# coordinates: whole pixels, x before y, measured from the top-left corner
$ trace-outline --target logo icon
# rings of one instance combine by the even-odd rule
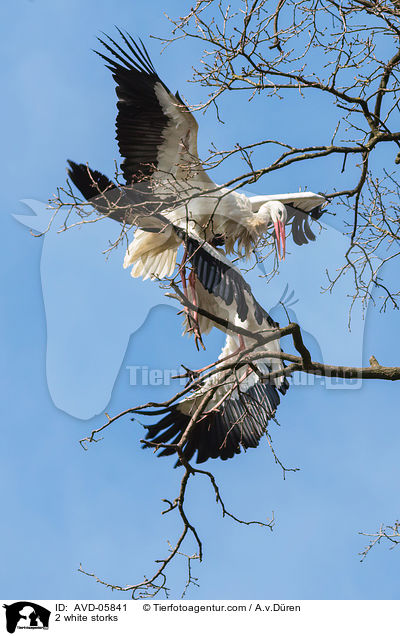
[[[21,629],[48,629],[49,620],[51,612],[47,609],[35,603],[26,601],[20,601],[9,605],[5,604],[3,606],[6,611],[6,623],[7,631],[11,634],[15,632],[16,628]]]

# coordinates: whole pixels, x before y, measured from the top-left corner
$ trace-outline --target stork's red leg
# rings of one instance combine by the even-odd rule
[[[181,279],[183,291],[186,298],[189,300],[187,285],[186,280],[186,266],[187,254],[187,250],[185,249],[181,264],[180,263],[179,271]],[[189,331],[191,328],[191,315],[189,309],[185,305],[184,310],[187,316]]]
[[[185,265],[187,260],[187,249],[185,249],[181,264],[179,269],[180,273],[183,291],[186,298],[197,306],[197,297],[195,289],[195,275],[193,269],[190,273],[188,278],[192,299],[189,298],[188,290],[186,280],[186,269]],[[186,306],[184,309],[187,316],[188,326],[189,327],[188,331],[193,331],[197,350],[199,347],[199,342],[204,350],[204,348],[198,324],[198,312],[196,311],[192,314]]]
[[[191,293],[192,298],[192,302],[197,308],[198,304],[198,301],[195,287],[195,283],[196,279],[195,273],[192,269],[188,277],[189,287]],[[198,322],[198,311],[194,309],[193,316],[194,325],[193,329],[195,340],[198,349],[198,343],[202,344],[203,349],[205,348],[201,338],[201,334]]]
[[[198,304],[197,297],[195,286],[195,280],[196,280],[194,271],[192,269],[188,277],[189,287],[191,291],[192,298],[192,302],[197,308]],[[195,309],[194,314],[194,318],[197,323],[198,320],[198,313]]]
[[[183,290],[186,298],[188,298],[187,288],[186,279],[186,268],[185,266],[187,258],[187,250],[185,249],[181,264],[180,265],[179,269],[182,285]]]

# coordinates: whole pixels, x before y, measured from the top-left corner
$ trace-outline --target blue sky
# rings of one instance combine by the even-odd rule
[[[186,83],[199,56],[198,46],[181,42],[159,56],[160,45],[147,37],[169,32],[163,13],[182,14],[182,2],[153,2],[150,8],[122,0],[118,2],[21,0],[0,7],[4,94],[1,103],[3,130],[2,264],[1,273],[2,294],[7,300],[1,316],[3,398],[2,402],[1,491],[2,598],[117,598],[115,594],[76,571],[79,565],[118,585],[133,582],[152,571],[153,560],[163,556],[179,531],[174,515],[161,516],[162,499],[176,494],[180,476],[171,463],[140,449],[141,427],[125,419],[106,432],[104,440],[84,452],[78,440],[105,421],[103,412],[116,413],[135,403],[170,397],[173,387],[130,386],[127,366],[140,365],[155,369],[176,369],[181,361],[195,367],[218,352],[224,337],[216,331],[208,338],[206,355],[197,356],[192,341],[180,337],[180,320],[151,284],[131,280],[121,267],[122,251],[105,261],[101,253],[112,226],[96,233],[52,236],[51,241],[36,238],[11,215],[30,213],[23,200],[45,201],[65,181],[66,158],[87,162],[110,175],[118,155],[114,135],[115,101],[112,78],[92,49],[101,30],[112,34],[114,23],[145,39],[160,75],[171,89],[178,90],[191,102],[204,96],[204,89]],[[228,462],[210,462],[227,504],[237,516],[254,519],[275,513],[277,523],[273,533],[223,520],[208,483],[197,478],[190,486],[187,507],[202,537],[206,554],[203,564],[194,566],[201,586],[190,588],[187,598],[299,598],[343,599],[398,598],[398,553],[378,547],[362,565],[357,554],[367,541],[357,532],[372,529],[399,516],[398,422],[395,413],[399,387],[385,382],[365,382],[358,390],[327,390],[324,386],[292,387],[279,408],[279,425],[270,430],[284,465],[302,468],[284,479],[265,444]],[[218,125],[213,112],[200,117],[200,147],[204,155],[211,141],[224,147],[244,139],[254,142],[264,129],[279,127],[294,138],[300,135],[299,122],[307,122],[311,142],[317,143],[324,131],[326,110],[311,114],[306,103],[296,104],[296,118],[291,103],[248,103],[236,94],[226,106],[225,126]],[[362,331],[364,360],[373,353],[382,364],[399,364],[398,314],[381,314],[370,305]],[[254,193],[295,190],[302,185],[321,192],[330,187],[338,166],[333,161],[280,174],[257,184]],[[171,597],[179,597],[184,584],[185,564],[177,561],[170,569]],[[300,257],[304,267],[323,269],[324,250],[313,246]],[[346,338],[326,330],[326,341],[334,340],[338,358],[350,363]],[[345,315],[348,301],[343,290],[330,300],[337,315]],[[257,296],[267,308],[276,304],[271,291],[257,286]],[[321,349],[326,316],[315,313]],[[215,178],[223,181],[232,175],[222,168]]]

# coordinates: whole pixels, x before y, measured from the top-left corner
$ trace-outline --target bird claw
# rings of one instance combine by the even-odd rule
[[[187,333],[193,332],[193,334],[195,341],[196,348],[199,352],[199,345],[201,345],[202,349],[205,350],[205,346],[202,340],[202,337],[198,323],[195,317],[189,312],[187,312],[187,318],[188,324]]]
[[[199,346],[200,344],[202,348],[205,352],[205,346],[202,340],[202,338],[197,322],[191,329],[193,332],[196,348],[198,352],[200,350]]]
[[[195,330],[194,333],[194,335],[196,348],[199,352],[199,346],[200,344],[202,348],[205,352],[206,349],[204,344],[199,330]]]

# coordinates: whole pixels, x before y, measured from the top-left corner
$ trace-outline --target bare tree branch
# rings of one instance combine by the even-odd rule
[[[361,532],[358,534],[368,537],[370,540],[368,544],[360,554],[361,558],[361,562],[363,562],[371,550],[382,542],[388,543],[390,545],[390,549],[393,549],[400,544],[400,521],[396,521],[391,525],[387,525],[381,524],[378,531],[371,533]]]

